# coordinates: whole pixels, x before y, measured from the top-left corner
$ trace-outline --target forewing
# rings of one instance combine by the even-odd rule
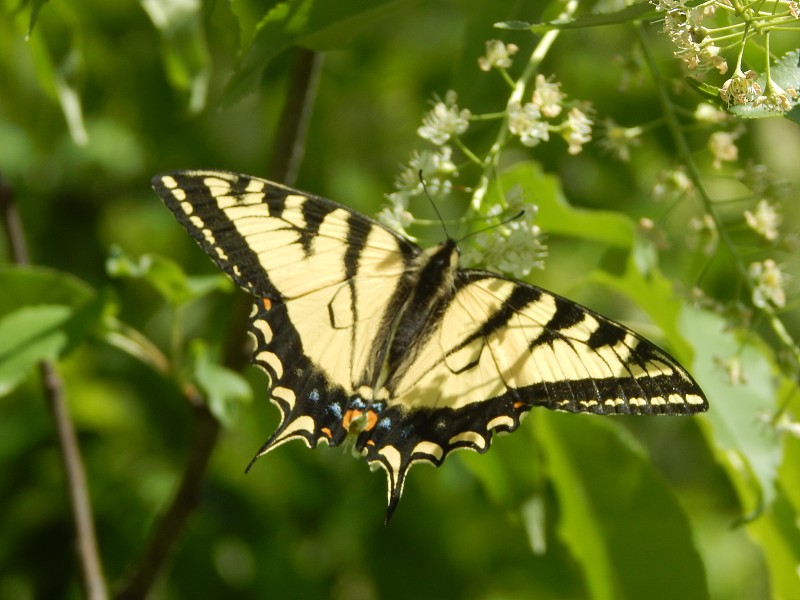
[[[403,303],[403,278],[420,249],[382,226],[334,202],[258,178],[220,171],[178,171],[153,178],[154,187],[181,223],[225,273],[257,299],[250,326],[255,342],[254,361],[265,369],[270,376],[271,398],[282,411],[282,423],[260,454],[292,438],[302,438],[312,447],[321,439],[336,445],[345,436],[340,416],[348,398],[362,381],[375,371],[378,354],[397,303]]]

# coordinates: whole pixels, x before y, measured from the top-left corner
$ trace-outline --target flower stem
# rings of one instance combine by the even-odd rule
[[[478,212],[486,195],[491,177],[497,167],[500,155],[507,142],[509,135],[507,111],[496,137],[485,159],[481,162],[483,166],[483,171],[473,192],[471,202],[471,211]],[[534,49],[522,74],[513,84],[512,92],[507,103],[507,107],[521,103],[523,96],[528,85],[537,72],[540,65],[552,46],[559,34],[559,30],[555,29],[545,33]],[[578,4],[577,0],[569,0],[558,19],[563,19],[571,16],[577,8]]]

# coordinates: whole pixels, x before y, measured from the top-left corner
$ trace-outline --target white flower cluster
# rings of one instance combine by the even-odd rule
[[[735,105],[750,105],[758,107],[763,107],[773,112],[782,113],[791,110],[798,99],[798,91],[791,87],[784,89],[779,86],[773,81],[768,81],[765,92],[758,82],[759,75],[755,71],[749,70],[745,72],[738,71],[729,79],[724,82],[719,92],[720,97],[728,106]]]
[[[521,107],[519,104],[509,106],[508,113],[508,126],[511,133],[518,136],[523,145],[532,147],[543,141],[549,141],[549,126],[545,121],[541,120],[541,112],[538,106],[532,103],[527,103]]]
[[[492,68],[501,69],[506,69],[510,67],[512,63],[511,57],[518,51],[518,47],[513,44],[505,44],[499,40],[490,40],[486,42],[486,54],[478,59],[479,68],[483,71],[489,72]]]
[[[433,197],[444,197],[453,189],[453,180],[458,174],[453,158],[454,147],[473,164],[485,170],[491,163],[490,159],[477,157],[460,139],[473,121],[505,118],[504,140],[510,135],[517,136],[523,145],[531,147],[550,139],[551,135],[560,136],[567,142],[569,154],[577,154],[592,137],[592,121],[585,107],[579,108],[575,101],[568,103],[560,85],[540,74],[535,77],[529,102],[509,102],[505,113],[473,116],[470,110],[458,106],[456,91],[448,91],[443,100],[437,100],[425,115],[417,132],[419,136],[436,146],[436,150],[426,150],[413,153],[408,165],[403,168],[395,183],[395,191],[387,196],[389,203],[378,216],[385,225],[404,233],[415,220],[410,210],[410,200],[427,190]],[[522,278],[533,269],[542,267],[546,251],[535,219],[537,208],[529,203],[508,200],[502,205],[491,206],[489,210],[479,204],[474,210],[485,216],[520,215],[476,235],[465,251],[467,263],[473,257],[473,264],[487,265]],[[486,42],[486,52],[477,62],[482,71],[497,70],[514,90],[516,85],[507,71],[518,48],[497,40]]]
[[[719,233],[713,218],[710,214],[706,213],[701,218],[697,217],[692,217],[689,222],[689,229],[687,235],[687,244],[691,249],[699,250],[704,254],[708,256],[712,255],[716,250],[719,240]]]
[[[623,127],[608,117],[603,124],[603,135],[598,140],[599,145],[617,159],[624,162],[629,162],[631,155],[631,147],[640,145],[643,131],[642,127]]]
[[[520,191],[516,188],[509,195],[518,197],[510,200],[508,208],[504,210],[499,204],[491,206],[487,214],[495,217],[505,214],[520,215],[504,224],[475,235],[462,253],[462,262],[467,265],[489,265],[516,278],[525,278],[533,268],[544,269],[544,259],[547,255],[547,246],[543,243],[541,230],[535,223],[538,207],[522,200]]]
[[[717,131],[710,134],[708,145],[713,157],[713,162],[712,164],[715,169],[720,169],[723,162],[735,162],[738,158],[738,148],[735,143],[736,139],[740,136],[737,132]]]
[[[714,44],[713,38],[709,33],[709,29],[703,25],[704,18],[714,16],[716,8],[714,3],[704,3],[694,7],[687,7],[684,0],[651,0],[658,10],[664,12],[664,19],[663,30],[676,48],[674,55],[683,61],[690,70],[705,71],[716,68],[721,74],[727,73],[728,66],[724,57],[720,56],[720,48]]]
[[[449,90],[446,95],[444,101],[438,101],[430,112],[423,117],[423,124],[417,131],[419,136],[439,146],[445,144],[451,137],[461,135],[468,129],[471,112],[467,109],[459,110],[456,103],[457,97],[456,92]]]
[[[747,210],[744,211],[745,220],[748,226],[768,241],[775,241],[778,237],[779,233],[778,229],[781,223],[781,216],[776,207],[769,203],[766,199],[762,199],[758,203],[754,212]]]
[[[798,90],[793,87],[783,89],[767,76],[765,85],[758,83],[759,74],[752,70],[742,71],[741,64],[745,43],[754,36],[764,35],[771,30],[796,30],[800,12],[797,2],[784,0],[735,4],[735,10],[728,0],[708,0],[688,6],[688,0],[651,0],[658,10],[664,13],[663,29],[677,49],[673,53],[682,60],[690,70],[705,71],[717,69],[721,75],[727,72],[728,66],[718,43],[726,50],[739,45],[740,51],[734,74],[719,89],[720,98],[728,105],[751,105],[765,108],[771,112],[786,113],[797,104]],[[726,21],[716,24],[712,22],[718,8]]]
[[[435,151],[430,150],[414,151],[408,165],[404,167],[395,182],[396,191],[386,196],[390,204],[379,213],[378,218],[384,224],[396,230],[404,233],[414,220],[413,216],[409,210],[409,202],[411,198],[423,193],[422,177],[429,192],[436,197],[446,196],[452,189],[452,178],[457,175],[457,169],[452,160],[452,147],[444,145]]]
[[[676,168],[663,171],[658,174],[656,182],[651,192],[652,199],[658,201],[673,201],[682,199],[691,196],[695,193],[694,185],[687,173],[685,167],[681,166]]]
[[[761,96],[762,90],[761,86],[757,83],[758,75],[754,70],[749,70],[745,72],[738,71],[732,75],[730,79],[726,80],[721,88],[719,93],[720,97],[728,106],[733,105],[741,105],[753,103]]]
[[[754,262],[749,265],[748,272],[753,284],[752,300],[754,305],[760,308],[765,308],[770,305],[780,308],[784,307],[786,303],[786,293],[785,289],[788,277],[772,259],[767,259],[761,262]]]
[[[508,108],[508,126],[511,133],[519,137],[522,144],[529,147],[533,147],[544,141],[548,141],[551,131],[558,132],[567,141],[569,154],[576,154],[580,152],[584,144],[591,140],[592,121],[585,112],[577,108],[571,108],[561,124],[553,124],[544,119],[552,119],[560,115],[564,107],[565,94],[560,91],[560,84],[548,81],[541,73],[536,78],[531,102],[523,104],[511,104]]]

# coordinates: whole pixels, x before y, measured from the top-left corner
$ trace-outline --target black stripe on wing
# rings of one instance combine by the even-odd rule
[[[270,282],[260,263],[257,255],[242,236],[205,183],[207,177],[225,178],[231,188],[231,195],[242,197],[251,178],[230,173],[179,171],[156,176],[151,181],[152,187],[172,211],[177,219],[210,257],[238,285],[256,296],[276,299],[281,296]],[[264,197],[271,215],[282,213],[281,197]],[[176,195],[184,194],[186,199],[180,200]],[[191,207],[189,212],[186,205]]]

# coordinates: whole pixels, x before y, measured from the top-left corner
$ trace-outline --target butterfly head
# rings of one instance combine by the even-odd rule
[[[422,254],[422,260],[427,268],[440,273],[453,272],[458,268],[461,252],[455,240],[448,238],[447,240],[435,246],[425,249]]]

